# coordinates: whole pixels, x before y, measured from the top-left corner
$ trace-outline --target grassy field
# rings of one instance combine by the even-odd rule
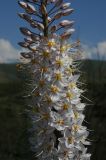
[[[25,114],[24,109],[25,111],[25,106],[24,102],[22,98],[23,92],[23,82],[18,78],[18,74],[17,72],[14,64],[1,64],[0,67],[0,128],[0,160],[30,160],[34,159],[31,152],[29,148],[28,138],[29,134],[27,129],[29,125],[29,121]],[[92,100],[94,105],[87,106],[85,112],[86,116],[86,120],[90,123],[85,125],[87,125],[89,129],[93,130],[95,130],[90,132],[90,139],[93,140],[92,145],[90,148],[91,153],[93,154],[91,159],[94,160],[105,160],[106,158],[106,103],[106,74],[105,70],[106,66],[106,62],[100,61],[86,61],[82,63],[82,65],[83,79],[83,81],[87,84],[83,87],[87,89],[87,91],[85,95]]]

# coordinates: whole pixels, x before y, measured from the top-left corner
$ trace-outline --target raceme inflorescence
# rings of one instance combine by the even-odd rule
[[[24,0],[18,2],[24,11],[24,13],[18,13],[19,17],[25,20],[29,25],[29,27],[21,27],[20,30],[25,37],[23,42],[19,42],[19,45],[24,49],[21,53],[22,64],[16,66],[20,69],[24,70],[28,76],[29,88],[28,94],[26,97],[29,108],[28,113],[32,121],[31,136],[29,139],[31,144],[32,151],[35,153],[35,157],[39,160],[89,160],[91,155],[87,153],[87,149],[85,146],[91,144],[87,139],[89,133],[87,127],[82,124],[85,117],[83,113],[86,104],[81,102],[81,96],[84,92],[79,86],[80,82],[79,81],[80,73],[78,68],[79,52],[79,41],[75,42],[69,42],[69,39],[73,33],[75,31],[73,27],[74,21],[64,19],[65,17],[70,15],[75,10],[71,8],[71,4],[69,1],[59,0]]]

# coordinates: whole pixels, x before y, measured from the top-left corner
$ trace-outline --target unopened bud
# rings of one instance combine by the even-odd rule
[[[76,29],[71,28],[73,29],[69,29],[62,34],[61,37],[62,39],[66,39],[70,37],[75,30]]]
[[[67,16],[73,12],[75,10],[73,9],[67,9],[62,12],[63,16]]]
[[[61,9],[68,9],[69,8],[71,3],[64,3],[61,5]]]
[[[55,24],[54,26],[52,26],[50,30],[51,32],[52,33],[56,31],[57,27]]]
[[[57,12],[54,17],[54,19],[58,19],[61,18],[62,14],[62,12]]]
[[[64,20],[60,22],[59,25],[63,27],[72,26],[74,22],[75,21]]]
[[[26,52],[22,52],[20,53],[22,57],[27,58],[31,58],[32,57],[32,53],[31,52],[27,53]]]
[[[41,23],[37,23],[37,28],[42,31],[44,30],[44,25]]]
[[[34,6],[30,4],[27,4],[26,12],[28,12],[30,14],[36,13],[36,10]]]
[[[26,9],[27,7],[27,3],[26,3],[22,1],[18,1],[18,3],[22,8]]]
[[[21,33],[22,33],[26,36],[30,36],[31,35],[31,31],[29,29],[22,27],[20,29]]]
[[[18,44],[22,47],[27,48],[29,45],[29,43],[25,42],[19,42]]]

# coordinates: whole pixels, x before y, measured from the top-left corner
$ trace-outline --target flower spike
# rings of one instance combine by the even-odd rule
[[[35,157],[39,160],[90,160],[91,155],[87,153],[87,149],[85,146],[91,144],[87,140],[89,133],[86,126],[82,125],[85,117],[83,113],[85,108],[86,104],[81,102],[81,98],[84,92],[79,86],[79,80],[80,74],[78,66],[78,60],[80,60],[80,51],[79,49],[80,41],[69,43],[68,40],[76,29],[73,28],[74,20],[64,19],[63,18],[70,15],[75,10],[71,8],[71,3],[65,2],[65,0],[24,0],[22,1],[18,1],[19,5],[24,9],[24,13],[18,13],[19,17],[28,22],[31,28],[25,27],[20,27],[21,33],[25,36],[24,41],[17,44],[24,48],[24,51],[20,53],[23,65],[17,65],[17,68],[24,71],[27,75],[27,77],[29,84],[28,89],[28,93],[23,97],[27,98],[27,102],[29,107],[27,111],[30,118],[32,122],[32,128],[30,128],[31,135],[32,135],[29,139],[31,146],[32,151],[35,153]]]

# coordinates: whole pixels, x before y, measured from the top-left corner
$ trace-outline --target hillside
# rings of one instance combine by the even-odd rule
[[[13,81],[18,81],[19,79],[17,74],[16,65],[17,64],[0,64],[0,83],[7,83]]]
[[[105,81],[106,77],[106,71],[105,73],[106,67],[106,61],[100,61],[94,60],[96,61],[92,60],[93,61],[89,60],[85,60],[87,61],[82,61],[81,66],[80,64],[81,69],[80,70],[84,72],[84,76],[86,74],[87,77],[92,79],[93,78],[95,77],[96,81],[97,80],[101,79]],[[18,81],[19,79],[18,74],[16,68],[16,64],[0,64],[0,83],[2,83],[10,81]],[[101,73],[101,77],[100,75]],[[103,73],[103,77],[102,75]]]
[[[1,128],[0,133],[0,160],[33,160],[33,158],[32,154],[29,149],[28,136],[28,134],[27,129],[29,125],[29,121],[26,117],[25,112],[24,111],[26,107],[22,98],[23,92],[23,85],[22,81],[18,78],[18,74],[16,70],[15,64],[0,64],[0,124]],[[90,139],[92,139],[93,140],[92,145],[90,148],[91,153],[93,154],[91,160],[102,160],[106,159],[106,142],[105,144],[106,138],[106,71],[105,73],[106,66],[106,62],[104,61],[91,61],[87,60],[82,62],[80,70],[83,72],[82,77],[83,80],[86,85],[82,87],[88,90],[85,94],[85,96],[91,100],[92,100],[94,105],[91,105],[87,107],[85,112],[86,116],[86,121],[88,121],[87,125],[89,129],[94,130],[94,132],[90,132]],[[87,103],[91,103],[89,102],[84,99]]]

